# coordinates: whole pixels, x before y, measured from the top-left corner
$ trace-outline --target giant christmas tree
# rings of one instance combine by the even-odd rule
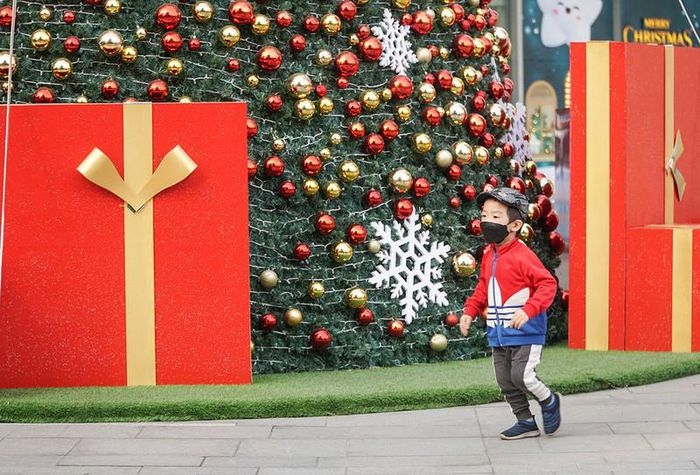
[[[224,1],[76,0],[60,2],[19,1],[15,13],[7,0],[0,7],[0,72],[5,96],[11,88],[13,102],[244,101],[248,107],[251,275],[252,353],[255,373],[404,364],[474,357],[487,351],[483,331],[475,328],[467,339],[460,336],[455,325],[464,299],[475,285],[482,243],[475,197],[484,188],[506,184],[526,193],[530,199],[530,219],[520,235],[553,270],[564,247],[551,206],[552,185],[521,152],[523,134],[511,126],[522,121],[522,112],[509,104],[513,83],[507,76],[511,42],[488,1],[336,0],[328,2],[257,1]],[[566,327],[559,295],[550,313],[550,336],[560,337]],[[192,123],[189,132],[203,140],[227,123]],[[244,167],[246,157],[229,156],[223,149],[217,158]],[[13,56],[8,53],[13,16],[17,23]]]

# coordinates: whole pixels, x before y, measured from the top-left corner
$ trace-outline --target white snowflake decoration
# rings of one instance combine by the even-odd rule
[[[380,41],[382,45],[382,52],[379,63],[383,67],[388,67],[398,74],[405,75],[411,64],[416,63],[418,60],[412,49],[412,46],[408,38],[410,27],[406,25],[402,25],[394,18],[388,9],[384,9],[383,20],[378,26],[373,26],[371,29],[373,33]]]
[[[508,104],[507,113],[511,120],[511,127],[506,133],[503,138],[503,142],[510,142],[514,148],[514,153],[513,158],[521,164],[532,158],[532,153],[529,145],[527,128],[526,124],[527,120],[526,109],[523,103],[519,102],[516,105]]]
[[[407,324],[410,324],[420,308],[425,308],[429,301],[442,306],[448,306],[447,294],[443,290],[441,265],[451,248],[443,242],[429,242],[430,233],[422,229],[415,211],[409,218],[401,222],[394,221],[392,226],[377,222],[370,223],[383,247],[377,255],[381,262],[372,273],[369,282],[378,288],[391,288],[391,298],[395,299],[400,298],[403,316]]]

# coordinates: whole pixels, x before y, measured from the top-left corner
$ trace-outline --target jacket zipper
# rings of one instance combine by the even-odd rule
[[[491,283],[492,299],[494,303],[494,310],[496,314],[496,330],[498,342],[500,347],[503,347],[501,336],[501,320],[498,308],[498,305],[496,305],[495,283],[496,267],[498,257],[498,253],[496,248],[494,245],[494,257],[491,270],[492,274],[491,277],[492,281]]]

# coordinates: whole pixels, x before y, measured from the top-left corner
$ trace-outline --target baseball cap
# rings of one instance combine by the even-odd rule
[[[477,196],[476,201],[479,207],[483,207],[484,202],[488,199],[493,199],[500,202],[510,208],[516,209],[520,214],[523,220],[526,220],[528,215],[528,200],[523,194],[514,189],[507,187],[501,187],[488,191],[482,192]]]

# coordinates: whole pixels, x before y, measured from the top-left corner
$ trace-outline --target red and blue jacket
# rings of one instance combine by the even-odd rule
[[[534,344],[541,345],[545,343],[547,328],[547,309],[553,302],[557,289],[557,282],[532,250],[518,239],[502,246],[490,245],[485,249],[481,264],[479,279],[473,294],[464,302],[464,313],[473,317],[481,315],[487,309],[486,322],[489,345],[493,347],[516,346]],[[510,321],[516,309],[522,309],[530,320],[518,330],[510,326]]]

